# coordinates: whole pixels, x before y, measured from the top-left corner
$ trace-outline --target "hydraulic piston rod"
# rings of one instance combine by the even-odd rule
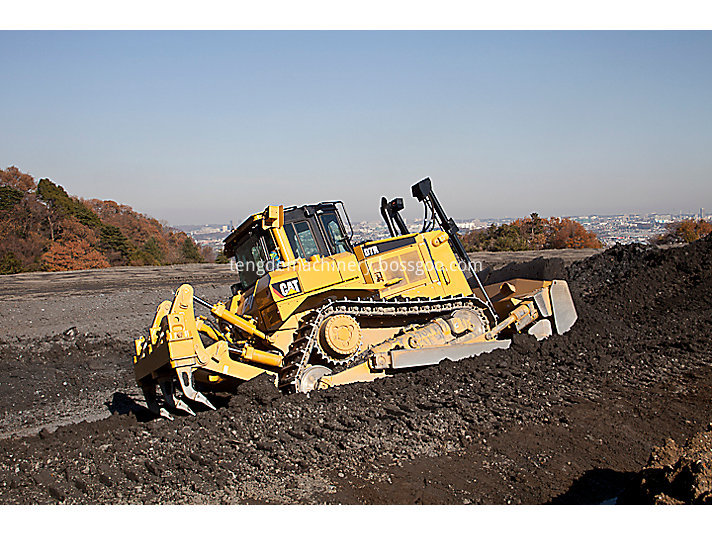
[[[195,296],[193,298],[196,303],[209,309],[213,315],[229,323],[238,328],[250,336],[254,336],[269,343],[267,335],[255,327],[253,323],[227,310],[224,304],[220,303],[213,305]]]

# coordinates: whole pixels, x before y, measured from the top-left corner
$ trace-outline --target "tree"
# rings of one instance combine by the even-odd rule
[[[66,218],[61,221],[61,238],[51,243],[47,251],[42,256],[44,270],[56,271],[104,268],[111,266],[105,256],[98,250],[99,240],[93,229],[85,226],[73,218]]]
[[[462,237],[463,243],[468,251],[502,251],[535,250],[565,248],[599,248],[603,246],[594,233],[587,230],[579,223],[567,218],[562,219],[554,217],[548,219],[539,217],[538,213],[532,213],[529,217],[516,220],[509,224],[493,225],[485,229],[474,230]]]
[[[181,252],[184,260],[188,263],[202,263],[204,259],[198,246],[191,237],[186,237],[181,248]]]
[[[109,265],[157,265],[214,260],[213,251],[206,247],[199,247],[182,232],[114,201],[86,200],[71,196],[59,185],[44,177],[36,183],[33,177],[13,167],[0,171],[0,260],[4,272],[50,269],[54,270],[102,267]]]
[[[538,213],[534,212],[531,213],[529,218],[519,219],[513,223],[516,226],[520,226],[521,232],[528,242],[530,247],[536,249],[540,249],[544,248],[548,237],[551,232],[550,227],[546,225],[548,221],[539,217]]]
[[[547,242],[547,248],[559,249],[564,248],[601,248],[602,244],[595,234],[587,230],[579,223],[570,219],[566,219],[551,218],[550,223],[554,231]]]
[[[9,186],[0,186],[0,211],[4,211],[9,209],[14,206],[21,201],[24,196],[23,192],[13,187]]]
[[[518,227],[510,224],[498,225],[494,224],[485,229],[474,230],[463,237],[463,241],[466,248],[470,251],[494,251],[517,250],[528,250],[530,246]]]
[[[130,254],[130,248],[129,243],[126,237],[118,227],[111,225],[102,225],[100,235],[100,240],[102,247],[106,250],[114,250],[120,252],[122,256],[128,258]]]
[[[704,220],[685,219],[685,220],[666,224],[666,228],[665,232],[652,238],[651,241],[655,244],[689,243],[706,236],[712,232],[712,224]]]
[[[105,268],[110,266],[105,257],[99,252],[86,240],[73,238],[69,240],[60,242],[53,242],[48,250],[43,256],[43,260],[45,264],[46,270],[53,271],[78,270],[84,269]]]
[[[164,260],[164,252],[156,239],[151,236],[144,244],[137,254],[136,259],[140,262],[139,265],[162,265]]]
[[[0,185],[9,186],[22,192],[25,193],[34,191],[36,187],[34,179],[31,175],[23,173],[16,167],[12,166],[0,171]]]
[[[55,209],[59,210],[66,216],[74,216],[78,221],[86,226],[99,228],[102,224],[101,220],[90,208],[80,201],[69,196],[62,186],[55,184],[45,177],[39,181],[37,189],[38,195]]]
[[[46,248],[48,239],[51,233],[47,224],[48,209],[36,200],[35,192],[23,192],[11,186],[2,186],[0,195],[2,207],[0,211],[0,258],[6,258],[12,266],[12,272],[18,272],[36,270],[41,268],[40,257]],[[11,268],[6,264],[5,273]]]
[[[13,252],[5,252],[0,258],[0,274],[13,274],[22,272],[22,264],[15,256]]]

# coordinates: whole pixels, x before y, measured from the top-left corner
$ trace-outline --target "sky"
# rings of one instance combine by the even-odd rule
[[[273,32],[34,32],[0,31],[0,168],[14,165],[38,178],[48,177],[76,196],[114,200],[174,225],[238,222],[269,204],[291,205],[341,199],[353,220],[377,220],[380,197],[405,197],[407,219],[421,216],[421,207],[410,195],[410,185],[429,175],[447,213],[456,218],[522,217],[535,211],[543,216],[694,211],[712,208],[712,32],[535,32],[531,31]]]

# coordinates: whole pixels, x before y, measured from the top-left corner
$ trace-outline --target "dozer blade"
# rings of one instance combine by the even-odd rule
[[[568,331],[576,321],[578,317],[570,292],[567,282],[560,280],[554,280],[550,289],[551,299],[555,326],[558,334],[562,334]]]

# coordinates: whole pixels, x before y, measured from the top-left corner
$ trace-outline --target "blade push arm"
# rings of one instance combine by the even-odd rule
[[[249,336],[253,336],[269,343],[270,342],[267,335],[259,330],[253,323],[229,311],[222,302],[215,305],[211,305],[198,297],[194,296],[193,299],[196,303],[209,309],[213,315],[223,320],[241,330]]]

